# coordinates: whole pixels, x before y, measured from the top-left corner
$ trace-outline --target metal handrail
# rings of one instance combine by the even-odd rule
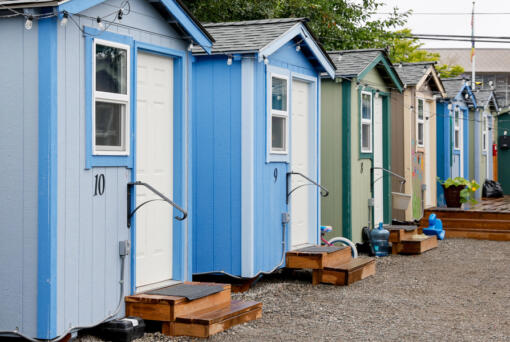
[[[371,170],[373,173],[373,170],[378,169],[382,170],[388,173],[393,176],[402,180],[400,184],[400,192],[402,192],[402,186],[406,183],[406,179],[402,176],[395,173],[390,170],[386,169],[382,167],[372,167]],[[374,184],[379,180],[383,178],[385,176],[381,176],[376,180],[372,183]]]
[[[287,179],[287,193],[286,202],[288,205],[290,195],[296,190],[300,188],[305,186],[314,185],[320,188],[320,193],[322,197],[326,197],[329,195],[329,191],[324,187],[319,184],[307,176],[302,173],[298,172],[291,171],[286,173]],[[304,178],[310,182],[312,184],[302,184],[289,191],[290,183],[290,177],[293,175],[298,175]]]
[[[139,181],[135,181],[137,182],[132,182],[128,183],[128,193],[130,198],[130,193],[129,187],[138,186],[143,186],[145,187],[161,198],[159,199],[152,199],[144,202],[137,206],[133,211],[129,212],[128,217],[128,227],[130,224],[130,220],[137,210],[146,204],[156,201],[163,201],[168,203],[182,213],[182,216],[175,216],[174,218],[179,221],[182,221],[186,219],[188,215],[187,211],[185,210],[163,194],[153,187],[147,183]],[[128,199],[129,205],[131,201],[129,197]]]

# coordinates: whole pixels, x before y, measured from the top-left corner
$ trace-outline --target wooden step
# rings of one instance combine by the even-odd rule
[[[510,230],[480,230],[480,229],[465,227],[467,228],[451,228],[445,229],[445,234],[446,238],[466,238],[483,240],[502,241],[510,241]]]
[[[325,246],[316,246],[317,251],[312,252],[301,249],[290,251],[286,253],[286,267],[293,269],[321,269],[328,266],[349,262],[352,258],[351,252],[351,248],[346,246],[335,246],[331,247]]]
[[[325,267],[324,269],[319,269],[313,270],[313,284],[326,283],[336,285],[348,285],[366,278],[376,273],[375,263],[375,259],[370,257],[360,257],[350,260],[349,262]]]
[[[185,284],[216,285],[223,285],[223,290],[217,293],[200,298],[191,301],[184,297],[156,295],[147,294],[143,293],[125,297],[126,309],[126,316],[133,316],[140,317],[146,320],[151,320],[165,322],[175,321],[176,317],[213,308],[216,309],[228,307],[231,302],[231,286],[226,284],[186,282]]]
[[[443,227],[448,229],[453,228],[463,228],[468,227],[473,229],[484,230],[510,230],[510,220],[480,220],[476,219],[456,218],[442,218]]]
[[[262,303],[251,301],[241,301],[233,300],[229,306],[218,310],[205,310],[189,314],[178,316],[174,322],[170,323],[163,328],[163,333],[172,336],[188,336],[205,338],[230,328],[230,327],[260,318],[262,315]]]
[[[407,229],[406,226],[398,227],[400,226],[392,226],[391,228],[389,227],[384,227],[389,230],[390,234],[389,238],[389,242],[396,243],[402,241],[402,240],[413,236],[414,235],[418,234],[418,226],[414,229]]]
[[[437,247],[438,245],[437,236],[429,236],[421,234],[422,235],[415,235],[411,237],[407,238],[403,240],[399,243],[393,244],[393,249],[397,248],[396,253],[403,254],[420,254],[424,252]]]

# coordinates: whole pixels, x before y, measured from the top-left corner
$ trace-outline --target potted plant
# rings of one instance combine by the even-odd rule
[[[448,178],[443,182],[438,178],[440,184],[443,186],[447,207],[454,208],[460,208],[462,204],[468,202],[472,204],[476,204],[477,202],[474,198],[474,193],[478,190],[480,186],[475,180],[469,181],[462,177],[456,177],[454,178]]]

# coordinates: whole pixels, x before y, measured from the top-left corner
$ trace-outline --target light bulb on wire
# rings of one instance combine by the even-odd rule
[[[64,11],[63,14],[60,24],[61,27],[63,27],[67,25],[68,21],[68,16],[69,16],[68,12]]]
[[[26,31],[27,30],[31,30],[33,25],[33,17],[31,16],[29,16],[26,21],[24,26],[25,26]]]
[[[227,65],[230,65],[228,66],[232,65],[232,56],[228,56],[227,63]]]
[[[97,17],[96,22],[97,20],[97,25],[100,30],[105,30],[105,26],[100,17]]]

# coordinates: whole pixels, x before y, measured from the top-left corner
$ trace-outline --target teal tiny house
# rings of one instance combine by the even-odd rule
[[[361,232],[363,227],[384,222],[388,224],[391,220],[391,173],[391,129],[391,91],[395,90],[399,92],[403,91],[403,84],[391,63],[385,50],[381,49],[371,49],[333,52],[329,53],[337,69],[334,80],[323,79],[321,86],[322,91],[321,104],[321,178],[324,186],[330,190],[331,195],[322,200],[321,224],[333,226],[335,236],[343,236],[357,243],[362,240]]]
[[[0,222],[0,335],[21,334],[32,338],[52,339],[84,326],[93,325],[124,312],[123,296],[157,285],[190,278],[190,220],[182,220],[184,213],[161,202],[150,203],[131,215],[134,206],[158,197],[141,187],[128,189],[128,182],[145,181],[187,210],[191,210],[190,189],[191,167],[189,163],[191,62],[190,44],[195,44],[210,52],[213,40],[178,0],[147,1],[143,0],[69,0],[65,1],[4,1],[0,11],[0,104],[0,156],[2,163]],[[128,193],[134,194],[128,204]],[[132,252],[127,255],[130,242]]]
[[[316,187],[309,186],[300,188],[288,196],[289,189],[309,181],[300,176],[289,172],[298,172],[319,183],[320,73],[326,72],[330,77],[334,75],[334,65],[313,36],[304,19],[296,18],[210,24],[204,25],[216,41],[210,57],[200,48],[194,48],[193,79],[193,227],[193,274],[225,272],[233,276],[253,277],[262,271],[270,271],[282,265],[285,250],[308,244],[319,244],[319,193]]]

